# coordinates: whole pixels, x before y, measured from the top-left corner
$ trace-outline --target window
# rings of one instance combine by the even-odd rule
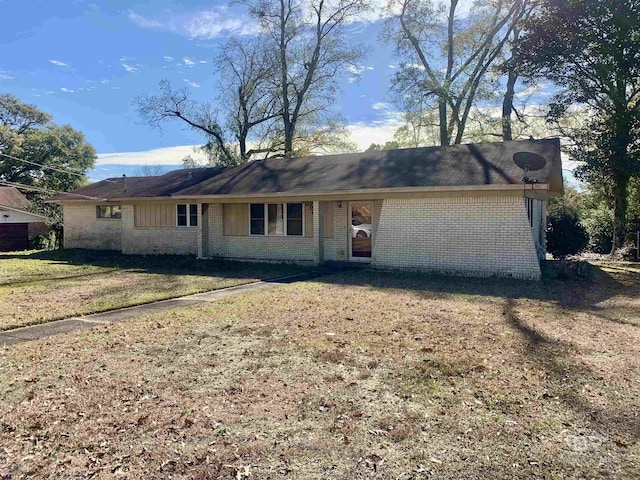
[[[198,212],[197,205],[195,204],[190,204],[189,207],[189,212],[190,216],[189,223],[190,226],[197,226],[198,224]]]
[[[253,235],[265,235],[265,208],[264,204],[250,204],[250,233]]]
[[[105,219],[121,219],[121,205],[96,205],[96,218]]]
[[[302,236],[303,232],[303,209],[301,203],[292,203],[287,205],[287,235]]]
[[[302,203],[274,203],[272,204],[250,204],[250,231],[251,235],[288,236],[303,236],[303,208]]]
[[[284,204],[267,204],[268,216],[268,235],[284,235]]]
[[[198,225],[198,219],[197,204],[177,204],[177,226],[185,226],[194,227]]]

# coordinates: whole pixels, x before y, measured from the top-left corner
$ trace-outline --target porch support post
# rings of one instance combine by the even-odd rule
[[[322,262],[321,253],[320,220],[320,202],[316,200],[317,201],[313,201],[313,236],[314,242],[315,260],[318,265]]]
[[[202,203],[197,203],[197,216],[198,220],[197,229],[197,258],[203,258],[203,230]]]

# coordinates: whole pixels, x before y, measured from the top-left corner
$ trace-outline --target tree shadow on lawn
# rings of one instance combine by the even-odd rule
[[[552,303],[562,308],[601,314],[603,309],[598,304],[618,295],[633,296],[640,296],[640,276],[622,278],[611,274],[592,264],[590,279],[572,279],[564,280],[546,277],[540,282],[494,277],[487,278],[438,275],[434,274],[378,271],[369,269],[347,270],[338,275],[333,275],[318,279],[317,281],[335,284],[362,286],[387,290],[413,290],[429,298],[457,295],[472,296],[487,296],[499,298],[539,300]],[[616,321],[610,317],[606,320]]]
[[[615,387],[605,383],[606,379],[594,372],[586,366],[577,365],[571,354],[576,354],[576,347],[569,343],[550,338],[525,323],[517,313],[515,299],[506,298],[503,313],[508,325],[523,336],[525,342],[526,354],[547,373],[549,380],[544,384],[550,388],[549,397],[558,399],[572,410],[583,417],[594,430],[609,437],[617,446],[625,448],[637,443],[640,438],[640,418],[636,414],[637,406],[625,400],[625,407],[617,408],[610,406],[597,405],[587,399],[584,389],[591,386],[604,386],[611,395]]]
[[[607,314],[607,308],[598,304],[619,295],[630,296],[640,296],[640,279],[629,276],[621,277],[609,274],[598,267],[593,267],[591,279],[569,280],[545,279],[540,282],[523,281],[511,279],[448,277],[435,275],[405,274],[365,270],[320,278],[316,281],[340,285],[364,286],[388,291],[396,289],[414,291],[425,299],[446,298],[457,295],[491,297],[498,299],[507,326],[520,334],[524,341],[525,355],[549,375],[546,383],[549,399],[556,399],[583,418],[590,428],[611,439],[618,447],[625,448],[636,443],[640,438],[640,417],[636,416],[637,400],[635,396],[625,398],[625,406],[592,403],[584,390],[591,386],[604,389],[608,397],[616,399],[614,391],[616,387],[605,377],[580,362],[577,347],[571,342],[548,337],[544,332],[529,325],[520,317],[516,309],[518,300],[537,300],[551,303],[563,310],[588,313],[602,320],[616,323],[624,328],[629,326],[636,327],[640,325],[624,321]]]
[[[293,264],[240,262],[218,259],[198,259],[192,255],[126,255],[116,251],[107,251],[76,249],[64,249],[62,250],[31,252],[3,255],[2,258],[11,259],[20,259],[41,260],[58,264],[65,264],[77,266],[88,265],[110,269],[118,269],[151,274],[176,275],[218,276],[228,278],[259,278],[264,279],[300,273],[308,271],[310,267]],[[67,276],[63,278],[73,278],[88,275],[80,272],[76,275]]]

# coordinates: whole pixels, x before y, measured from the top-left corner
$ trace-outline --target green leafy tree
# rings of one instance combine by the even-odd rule
[[[613,205],[612,253],[623,244],[625,235],[629,185],[632,178],[640,174],[640,145],[637,139],[640,127],[640,3],[636,0],[544,0],[540,9],[526,24],[517,49],[517,55],[520,73],[530,78],[547,78],[562,89],[550,104],[549,119],[559,125],[568,110],[575,105],[581,105],[585,116],[589,119],[586,126],[575,128],[562,128],[563,133],[572,141],[571,154],[583,164],[575,173],[581,178],[604,189]]]
[[[95,149],[85,141],[84,135],[67,125],[61,126],[52,122],[51,116],[33,106],[24,103],[14,96],[3,93],[0,97],[0,154],[0,184],[7,182],[33,187],[32,191],[24,188],[24,192],[32,202],[32,210],[60,219],[59,207],[42,203],[44,199],[50,195],[45,192],[60,191],[68,191],[78,187],[87,181],[85,172],[94,166],[96,157]]]
[[[547,242],[547,249],[555,259],[562,259],[568,256],[577,254],[585,250],[589,241],[587,232],[585,228],[580,222],[576,214],[566,212],[559,212],[548,217]]]

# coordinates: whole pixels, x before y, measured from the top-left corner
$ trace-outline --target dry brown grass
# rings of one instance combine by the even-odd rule
[[[301,268],[291,265],[272,265],[198,260],[192,257],[158,256],[143,257],[122,255],[114,252],[65,251],[59,252],[35,252],[23,254],[0,254],[0,331],[83,314],[98,312],[227,287],[299,272]]]
[[[183,309],[4,349],[0,365],[0,476],[46,478],[340,478],[638,478],[640,474],[640,279],[631,266],[607,265],[593,283],[547,281],[543,283],[429,277],[365,272],[347,272],[311,282],[246,295],[204,306]]]

